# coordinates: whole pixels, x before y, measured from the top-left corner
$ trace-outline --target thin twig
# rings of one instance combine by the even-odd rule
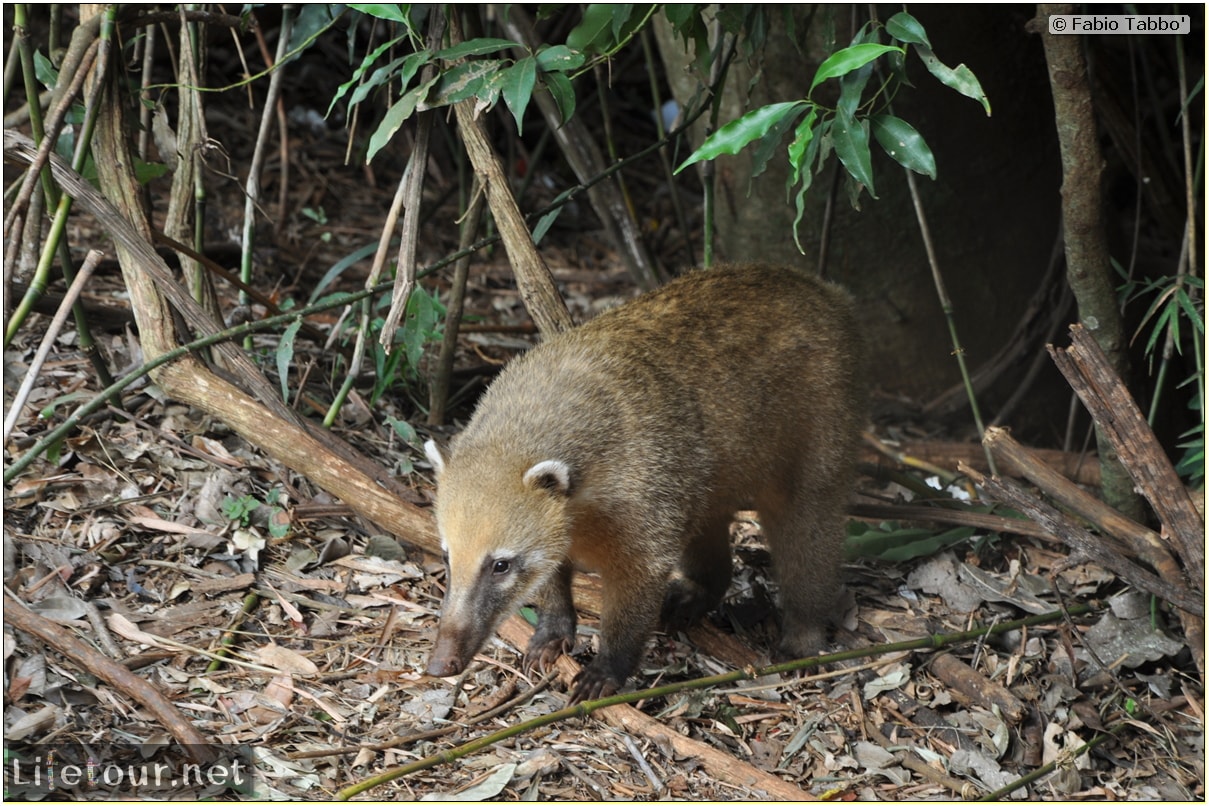
[[[465,293],[468,281],[470,259],[468,255],[457,261],[446,308],[445,327],[437,363],[437,367],[430,391],[430,403],[427,421],[430,426],[444,423],[446,407],[448,403],[453,366],[464,307]],[[472,186],[472,197],[463,220],[459,246],[463,249],[469,244],[478,228],[487,196],[480,180],[476,178]]]
[[[38,377],[40,370],[48,356],[59,333],[71,312],[75,302],[103,255],[100,251],[94,249],[89,251],[79,271],[64,297],[42,340],[25,377],[15,396],[3,425],[3,441],[7,441],[20,415]]]
[[[979,406],[965,358],[965,352],[959,337],[954,316],[954,309],[946,288],[933,243],[930,230],[913,173],[910,169],[904,168],[920,232],[924,245],[937,293],[948,327],[953,347],[953,354],[956,359],[965,386],[976,428],[981,438],[985,430]],[[985,449],[987,460],[992,474],[999,473],[990,450]]]
[[[246,284],[251,282],[253,255],[255,244],[256,210],[260,206],[261,192],[261,174],[276,113],[277,100],[280,96],[281,86],[285,71],[281,69],[272,69],[279,66],[287,56],[295,18],[295,8],[284,4],[278,36],[278,47],[275,61],[269,65],[272,70],[245,188],[245,196],[241,264],[241,278]],[[249,305],[249,300],[241,293],[240,304]]]
[[[395,275],[391,303],[379,336],[379,341],[388,353],[393,347],[397,328],[404,315],[409,297],[416,281],[416,255],[422,196],[432,130],[437,112],[433,109],[418,112],[415,120],[416,134],[405,175],[405,208],[395,266]],[[426,46],[432,51],[438,50],[444,38],[447,12],[440,6],[430,17]],[[422,82],[430,80],[436,71],[436,65],[431,61],[425,64],[421,74]]]
[[[1098,736],[1070,752],[1060,754],[1057,758],[1008,784],[978,799],[979,802],[995,802],[1007,798],[1011,793],[1032,783],[1057,769],[1061,765],[1070,764],[1077,758],[1093,749],[1117,734],[1128,724],[1128,720],[1122,719],[1106,732]]]

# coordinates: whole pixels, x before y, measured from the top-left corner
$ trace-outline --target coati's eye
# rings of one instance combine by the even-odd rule
[[[507,574],[510,570],[511,564],[509,560],[501,559],[495,561],[492,568],[492,574],[499,575]]]

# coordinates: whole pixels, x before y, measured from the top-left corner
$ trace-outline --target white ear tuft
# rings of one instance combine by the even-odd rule
[[[523,476],[523,480],[526,485],[542,488],[565,495],[569,494],[571,489],[571,468],[564,462],[557,460],[544,460],[532,466]]]
[[[444,472],[445,467],[443,458],[437,445],[434,440],[430,439],[424,445],[425,454],[438,474]]]

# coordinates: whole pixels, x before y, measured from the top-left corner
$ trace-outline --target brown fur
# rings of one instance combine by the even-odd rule
[[[511,363],[485,394],[472,420],[443,458],[431,442],[428,451],[438,469],[437,519],[447,554],[449,586],[429,673],[446,676],[462,670],[506,614],[527,601],[539,605],[540,620],[526,658],[545,663],[573,644],[575,624],[570,588],[571,567],[600,572],[603,603],[599,654],[576,681],[576,701],[614,692],[633,671],[658,620],[679,625],[693,621],[717,605],[731,580],[729,525],[737,508],[757,508],[780,587],[783,653],[796,657],[819,649],[837,591],[844,508],[850,490],[856,446],[866,413],[860,330],[851,299],[840,288],[784,268],[755,264],[721,267],[689,275],[544,343]]]

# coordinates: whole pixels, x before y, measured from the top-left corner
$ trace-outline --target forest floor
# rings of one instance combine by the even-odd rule
[[[103,682],[70,652],[88,643],[152,686],[212,742],[230,748],[255,767],[255,793],[263,797],[321,799],[401,765],[435,757],[567,706],[566,681],[524,671],[519,654],[526,628],[515,619],[456,680],[425,676],[445,583],[442,561],[378,531],[318,488],[250,447],[227,428],[143,385],[126,390],[122,408],[105,408],[5,487],[5,608],[26,608],[71,630],[57,643],[5,626],[5,751],[29,762],[50,747],[99,754],[166,742],[166,727],[128,691]],[[605,712],[551,722],[385,782],[365,793],[374,799],[947,800],[979,796],[1018,784],[1005,798],[1035,800],[1201,800],[1205,798],[1204,696],[1201,679],[1169,609],[1047,536],[862,518],[849,531],[904,535],[929,549],[899,560],[856,558],[844,567],[849,590],[833,648],[858,650],[1068,609],[1068,616],[936,649],[883,651],[813,669],[655,696]],[[394,189],[367,168],[344,167],[341,133],[300,126],[290,149],[291,186],[257,284],[281,297],[306,298],[330,265],[375,239]],[[767,664],[775,630],[774,591],[756,517],[746,512],[735,522],[736,577],[722,609],[686,634],[656,634],[626,692]],[[534,336],[499,247],[473,259],[468,309],[482,324],[464,336],[457,364],[460,423],[483,383]],[[390,418],[414,421],[426,393],[419,377],[401,380],[376,401],[359,385],[332,430],[409,484],[413,504],[429,506],[434,489],[424,453],[387,425]],[[586,208],[569,211],[541,246],[561,289],[580,319],[635,292]],[[20,455],[97,383],[70,330],[61,336],[6,446],[6,462]],[[85,298],[113,315],[101,320],[101,352],[119,372],[139,364],[140,352],[116,265],[102,265]],[[928,452],[930,462],[952,472],[979,449],[954,445],[943,423],[923,425],[881,414],[871,428],[877,440]],[[902,468],[869,450],[860,486],[862,503],[918,503],[929,474]],[[331,376],[330,347],[298,340],[290,383],[308,377],[298,408],[313,417],[342,378]],[[422,237],[421,265],[455,251],[454,195],[436,191]],[[25,325],[5,354],[6,403],[38,344],[48,316]],[[683,264],[681,242],[665,208],[645,220],[657,253],[670,265]],[[589,582],[584,583],[577,661],[590,657],[597,624]],[[211,232],[235,232],[242,203],[233,192],[211,211]],[[223,787],[198,784],[137,794],[223,798]],[[274,378],[277,336],[258,336],[252,350]],[[73,226],[73,243],[81,249],[106,244],[84,219]],[[40,784],[13,780],[5,766],[8,797],[41,797]],[[355,290],[366,276],[362,260],[331,287]],[[660,193],[654,178],[634,180],[633,194],[653,200]],[[542,175],[529,192],[556,194],[558,177]],[[1035,780],[1020,780],[1052,761],[1056,767]],[[434,167],[432,187],[454,187]]]

